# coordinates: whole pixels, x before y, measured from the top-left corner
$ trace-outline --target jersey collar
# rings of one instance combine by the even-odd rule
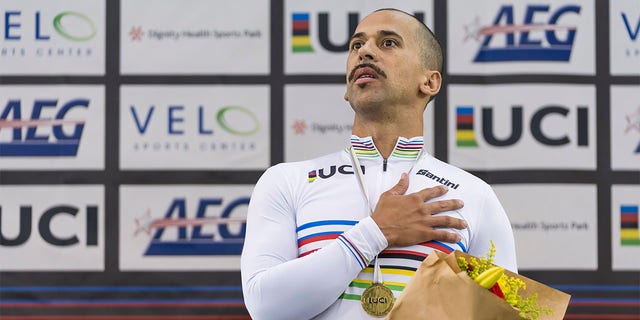
[[[412,138],[399,137],[392,153],[390,157],[393,158],[411,160],[415,160],[424,146],[424,138],[421,136],[417,136]],[[353,147],[358,158],[377,158],[381,156],[376,147],[371,136],[361,138],[355,135],[351,135],[351,147]]]

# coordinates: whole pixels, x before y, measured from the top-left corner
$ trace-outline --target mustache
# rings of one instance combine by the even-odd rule
[[[349,75],[348,80],[351,83],[353,79],[357,70],[361,68],[368,67],[374,70],[376,73],[385,78],[387,78],[386,73],[378,67],[376,65],[369,63],[362,63],[364,64],[360,64],[353,68]]]

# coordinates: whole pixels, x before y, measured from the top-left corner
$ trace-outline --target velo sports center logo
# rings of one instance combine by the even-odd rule
[[[612,75],[638,75],[640,72],[640,5],[637,1],[631,0],[609,1],[610,37],[610,60],[611,64],[610,69]]]
[[[104,27],[104,3],[93,0],[94,5],[89,5],[67,2],[62,6],[46,2],[28,1],[9,1],[0,11],[3,18],[3,26],[0,41],[3,45],[0,49],[0,68],[2,74],[100,74],[104,72],[104,40],[105,34]]]
[[[65,11],[57,13],[37,11],[33,12],[20,10],[3,10],[5,29],[1,38],[5,44],[10,42],[19,43],[23,41],[35,41],[39,43],[62,43],[63,39],[73,43],[87,42],[95,38],[98,30],[94,22],[84,13],[73,11]],[[85,56],[92,55],[93,51],[89,48],[74,48],[66,45],[61,47],[40,46],[36,47],[22,46],[3,48],[2,55],[7,57],[30,56],[44,57],[49,56]]]
[[[143,169],[185,168],[215,168],[230,169],[261,168],[268,166],[269,156],[269,128],[268,87],[258,86],[224,86],[216,87],[196,86],[192,87],[160,86],[132,86],[121,89],[123,95],[121,107],[121,136],[129,138],[121,140],[120,147],[123,167]]]

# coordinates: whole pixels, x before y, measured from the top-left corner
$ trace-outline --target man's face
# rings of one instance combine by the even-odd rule
[[[425,80],[425,68],[419,56],[419,50],[415,35],[418,23],[414,18],[400,12],[392,11],[379,11],[371,14],[361,21],[351,39],[346,73],[347,81],[347,88],[345,97],[355,109],[389,105],[414,105],[420,94],[419,89],[420,83]]]

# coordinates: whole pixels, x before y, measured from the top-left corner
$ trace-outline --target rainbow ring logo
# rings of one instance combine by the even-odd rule
[[[226,131],[230,133],[235,135],[246,136],[251,135],[255,133],[259,130],[260,126],[258,118],[249,110],[245,108],[238,106],[227,106],[220,109],[217,113],[216,118],[219,125]],[[236,127],[232,126],[226,116],[231,112],[238,112],[246,115],[250,121],[254,123],[249,129],[241,130]]]
[[[53,24],[54,28],[57,32],[59,34],[65,38],[72,41],[79,42],[86,41],[92,39],[96,35],[97,31],[96,27],[90,19],[86,16],[82,14],[77,12],[68,11],[60,13],[54,17]],[[82,21],[89,28],[90,32],[85,35],[75,35],[68,29],[63,26],[63,17],[75,17]]]

